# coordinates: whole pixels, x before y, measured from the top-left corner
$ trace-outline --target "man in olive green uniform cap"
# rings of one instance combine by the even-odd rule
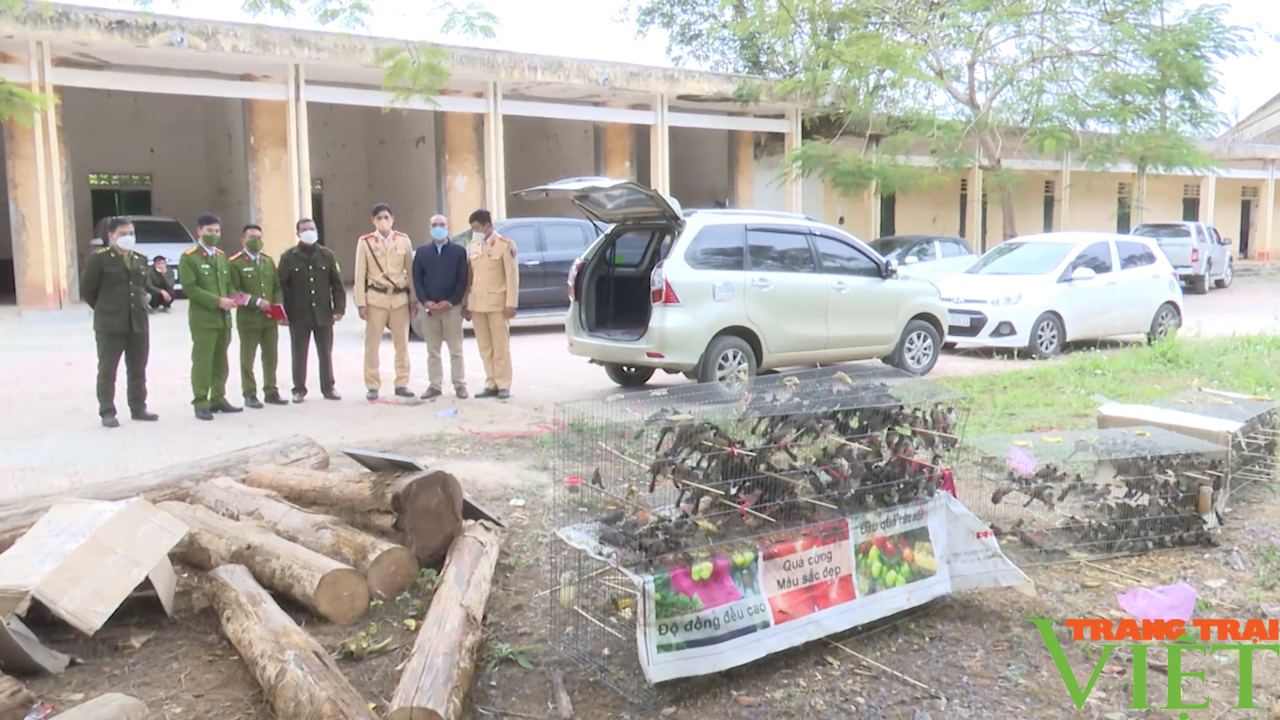
[[[206,214],[197,219],[196,232],[198,244],[183,254],[179,263],[180,282],[189,300],[189,326],[193,342],[191,378],[195,416],[201,420],[213,420],[213,412],[236,413],[243,410],[227,402],[225,394],[228,372],[228,353],[232,326],[231,311],[237,307],[232,297],[230,265],[226,256],[217,246],[220,236],[220,220],[216,215]]]
[[[236,311],[236,321],[240,342],[240,359],[241,385],[246,407],[262,408],[263,404],[258,399],[253,367],[258,348],[262,354],[264,401],[269,404],[284,405],[289,403],[280,397],[276,381],[277,375],[278,321],[268,316],[271,306],[282,302],[282,295],[276,266],[272,258],[263,252],[263,230],[259,225],[249,224],[243,229],[241,239],[245,249],[229,258],[232,293],[249,295],[247,303]]]
[[[149,327],[147,301],[151,287],[147,258],[133,250],[135,240],[133,224],[121,218],[111,218],[106,222],[105,247],[95,251],[87,259],[81,281],[81,296],[93,310],[98,359],[97,394],[102,425],[111,429],[119,426],[114,401],[117,371],[121,355],[125,358],[127,377],[127,396],[132,418],[141,421],[155,421],[159,416],[146,410],[147,391],[145,371],[149,353]]]

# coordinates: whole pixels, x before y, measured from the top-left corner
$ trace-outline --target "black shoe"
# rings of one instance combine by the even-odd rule
[[[499,395],[499,391],[495,388],[486,388],[475,396],[478,398],[483,399],[491,398],[495,398]]]
[[[264,402],[268,404],[279,405],[286,405],[289,403],[283,399],[278,392],[270,392],[265,395]]]
[[[334,391],[328,392],[323,394],[324,399],[334,401],[340,401],[342,398],[338,392]]]
[[[429,388],[419,397],[424,400],[433,399],[441,396],[442,394],[441,390],[437,388]]]
[[[366,394],[366,399],[371,402],[377,400],[379,395],[377,390],[368,390]]]
[[[243,411],[243,408],[230,405],[226,400],[223,400],[213,404],[209,408],[211,412],[220,413],[238,413]]]
[[[504,399],[502,400],[508,399],[512,396],[509,390],[504,389],[498,391],[496,395],[497,399]]]
[[[158,415],[144,410],[131,413],[131,418],[136,421],[149,422],[153,422],[158,420]]]
[[[300,392],[293,392],[292,395],[292,403],[299,404],[305,401],[305,394]]]
[[[195,417],[200,420],[207,421],[212,421],[214,417],[210,409],[206,408],[196,408],[194,411]]]
[[[105,415],[101,417],[101,423],[104,428],[117,428],[121,425],[115,415]]]
[[[401,397],[412,398],[414,397],[414,393],[406,387],[399,387],[395,389],[394,394]]]
[[[457,386],[455,389],[455,394],[457,398],[461,400],[469,398],[469,392],[465,386]]]
[[[250,408],[259,409],[264,407],[262,403],[254,396],[245,396],[245,406]]]

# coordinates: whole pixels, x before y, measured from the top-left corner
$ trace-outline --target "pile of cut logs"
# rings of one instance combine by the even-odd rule
[[[464,493],[456,477],[441,471],[386,473],[328,471],[329,455],[311,439],[295,436],[178,468],[98,486],[76,493],[76,497],[110,500],[141,496],[188,525],[189,534],[171,553],[175,560],[204,571],[221,628],[259,683],[279,720],[370,720],[376,716],[326,651],[279,607],[271,593],[283,596],[333,624],[351,624],[369,611],[371,596],[392,597],[413,585],[421,566],[443,564],[441,578],[385,717],[458,719],[470,683],[482,634],[482,621],[501,545],[500,528],[485,520],[464,520]],[[0,551],[7,547],[63,496],[36,499],[0,511]],[[93,719],[131,718],[131,697],[106,695],[56,717]],[[31,706],[21,685],[0,674],[0,703],[10,694]],[[83,714],[83,710],[96,702],[111,706],[102,713]]]

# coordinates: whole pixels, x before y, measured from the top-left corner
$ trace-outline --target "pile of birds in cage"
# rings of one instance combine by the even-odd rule
[[[1237,488],[1252,482],[1274,482],[1280,474],[1280,406],[1276,399],[1206,389],[1195,389],[1156,403],[1156,407],[1237,423],[1230,435],[1232,487]]]
[[[1214,544],[1209,530],[1214,520],[1213,489],[1222,485],[1230,469],[1230,448],[1153,426],[1117,428],[1057,433],[1034,433],[977,440],[977,487],[985,489],[964,498],[971,509],[988,520],[996,537],[1015,539],[1031,556],[1024,560],[1143,554],[1155,549]]]
[[[785,530],[838,517],[926,500],[950,482],[954,455],[959,445],[966,409],[957,394],[918,378],[854,378],[844,371],[798,373],[777,380],[761,379],[737,403],[698,402],[697,391],[658,391],[663,406],[625,430],[615,422],[609,439],[585,444],[593,464],[574,504],[590,504],[583,495],[599,495],[598,538],[622,565],[651,568],[665,563],[664,558],[702,547]],[[585,425],[580,413],[567,424]]]

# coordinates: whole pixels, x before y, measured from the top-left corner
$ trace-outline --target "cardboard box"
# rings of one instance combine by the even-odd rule
[[[0,618],[25,614],[34,599],[80,632],[92,636],[145,580],[150,580],[166,613],[171,615],[176,576],[167,554],[188,534],[186,524],[139,498],[115,502],[93,501],[70,501],[52,506],[40,520],[8,550],[0,555]]]
[[[1198,438],[1227,448],[1231,446],[1235,434],[1241,430],[1243,423],[1186,412],[1145,405],[1109,403],[1098,408],[1096,423],[1099,429],[1151,426],[1159,427],[1179,434]]]

